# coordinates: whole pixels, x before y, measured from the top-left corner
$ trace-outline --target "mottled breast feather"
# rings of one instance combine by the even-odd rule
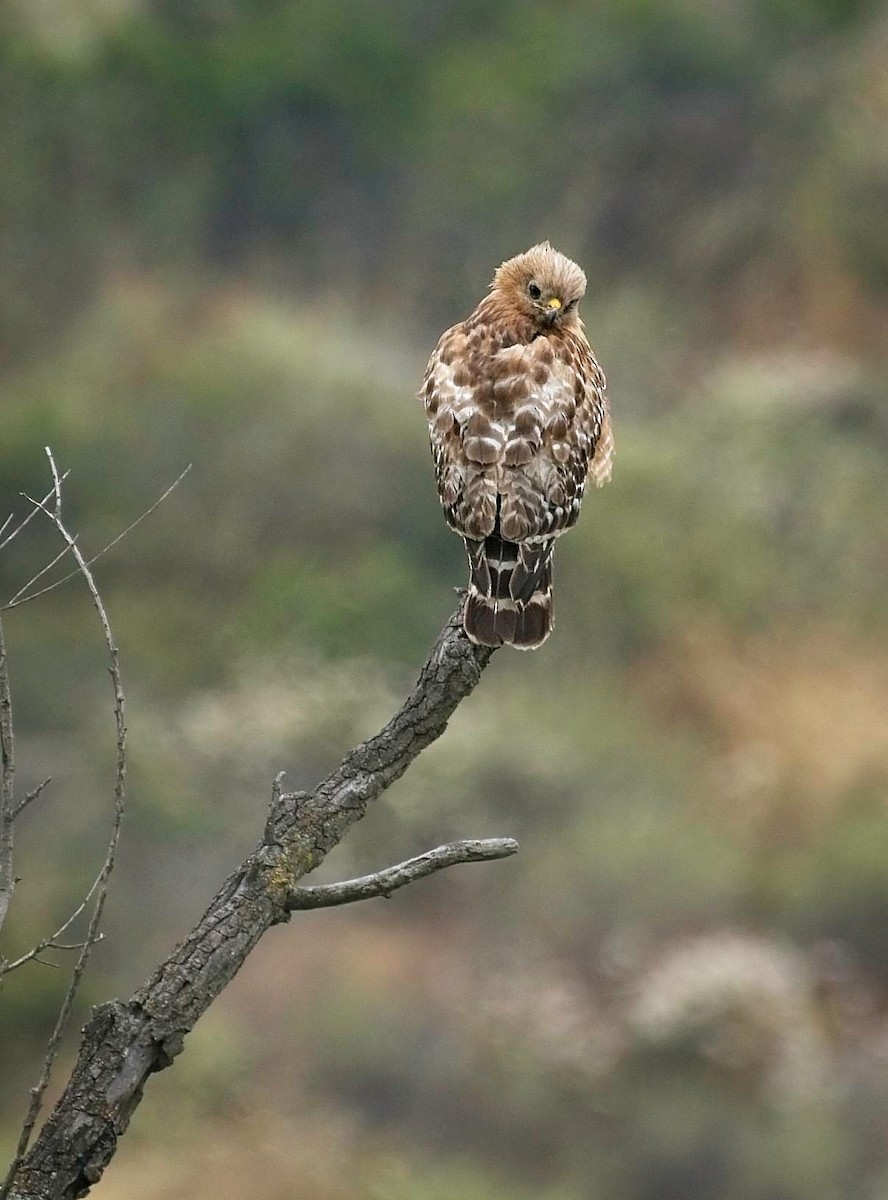
[[[547,334],[497,321],[488,297],[468,320],[445,331],[432,355],[420,395],[426,406],[440,498],[449,525],[466,538],[479,540],[493,533],[499,516],[499,532],[506,540],[519,542],[556,537],[576,522],[588,477],[599,487],[610,479],[613,443],[603,375],[579,323]]]

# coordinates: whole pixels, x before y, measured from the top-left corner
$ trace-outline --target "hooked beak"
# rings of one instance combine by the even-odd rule
[[[558,296],[553,296],[547,301],[545,306],[542,311],[546,324],[552,325],[562,309],[562,301]]]

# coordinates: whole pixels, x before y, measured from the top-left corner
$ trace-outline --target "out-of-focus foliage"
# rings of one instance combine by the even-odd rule
[[[436,333],[475,303],[498,261],[543,236],[579,259],[591,279],[582,314],[610,379],[619,443],[614,485],[588,498],[580,526],[557,549],[557,633],[538,655],[499,654],[446,733],[325,865],[326,878],[374,868],[455,836],[514,834],[521,858],[433,878],[383,905],[307,915],[269,937],[149,1093],[101,1189],[110,1197],[229,1196],[458,1200],[837,1200],[886,1190],[888,930],[888,591],[886,344],[888,25],[878,6],[840,0],[450,3],[262,0],[9,0],[0,14],[0,473],[5,509],[49,488],[43,445],[70,471],[65,509],[87,552],[102,548],[193,461],[183,485],[96,567],[121,650],[130,703],[132,801],[107,928],[81,1007],[132,989],[189,925],[224,872],[253,845],[274,772],[310,785],[396,706],[463,581],[462,550],[439,514],[416,388]],[[82,588],[70,583],[7,615],[23,788],[52,773],[55,783],[21,823],[17,901],[3,950],[8,956],[57,923],[92,880],[111,792],[113,735],[101,638]],[[9,1146],[60,991],[59,973],[36,965],[7,977],[0,1000],[0,1127]],[[59,549],[36,521],[0,558],[4,601]]]

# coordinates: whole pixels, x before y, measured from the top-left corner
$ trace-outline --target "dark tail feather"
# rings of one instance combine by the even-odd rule
[[[464,619],[464,627],[470,639],[479,644],[497,647],[508,643],[524,650],[540,646],[552,629],[551,567],[553,540],[519,543],[508,542],[495,533],[482,541],[466,540],[470,566],[469,592]]]
[[[519,649],[535,649],[543,643],[551,632],[553,620],[551,587],[544,592],[537,593],[533,599],[519,610],[514,636],[510,642]]]

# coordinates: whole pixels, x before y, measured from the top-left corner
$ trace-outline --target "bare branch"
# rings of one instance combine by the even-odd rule
[[[14,820],[34,801],[39,797],[52,780],[50,775],[25,795],[23,799],[14,807],[12,815]]]
[[[34,502],[51,520],[71,551],[90,593],[101,624],[110,659],[110,671],[114,695],[114,713],[117,745],[114,816],[102,867],[87,899],[95,892],[95,902],[82,946],[50,1037],[37,1084],[31,1090],[31,1098],[12,1162],[0,1187],[0,1200],[5,1200],[25,1155],[42,1103],[43,1098],[79,986],[93,947],[99,939],[98,930],[108,891],[108,882],[114,866],[125,802],[126,750],[125,699],[119,665],[119,653],[105,607],[88,564],[61,518],[61,481],[50,447],[45,447],[54,483],[54,508],[49,508],[46,501]],[[62,933],[68,926],[73,917],[62,928]]]
[[[50,500],[55,495],[55,486],[46,494],[41,502],[27,514],[15,529],[5,537],[4,541],[0,541],[0,550],[4,549],[15,537],[17,537],[36,515],[38,510]],[[70,472],[66,471],[61,477],[60,482],[64,482]],[[5,530],[11,519],[12,514],[4,523],[3,528]]]
[[[63,546],[55,558],[50,558],[46,566],[41,566],[36,575],[32,575],[28,583],[23,583],[16,594],[6,601],[3,612],[10,608],[17,608],[19,603],[29,599],[24,593],[46,574],[53,569],[57,562],[71,552],[71,546]],[[72,578],[80,572],[72,570],[71,575],[66,575],[65,578]],[[35,595],[42,595],[42,592],[36,592]]]
[[[280,770],[276,775],[272,783],[272,795],[263,836],[264,845],[272,846],[275,840],[274,829],[274,821],[281,804],[283,783],[286,773]]]
[[[15,813],[14,782],[15,765],[12,709],[7,657],[2,622],[0,622],[0,926],[1,930],[10,906],[15,888],[15,881],[13,865],[13,826]]]
[[[30,950],[15,960],[7,962],[0,960],[0,980],[6,974],[37,958],[46,949],[62,949],[81,948],[86,942],[71,946],[60,943],[58,939],[63,936],[78,917],[84,912],[93,896],[101,884],[102,876],[100,872],[81,902],[56,931],[39,942]],[[101,935],[97,935],[95,941],[101,940]]]
[[[51,449],[47,445],[44,449],[48,459],[53,479],[53,487],[55,503],[54,506],[54,514],[58,519],[61,515],[62,500],[61,491],[61,486],[59,476]]]
[[[26,583],[17,591],[3,607],[3,612],[18,606],[19,602],[24,603],[28,598],[23,596],[36,582],[46,574],[64,557],[70,553],[70,547],[66,545],[43,567]],[[79,572],[74,572],[64,578],[71,578]],[[42,591],[34,594],[40,595]]]
[[[465,840],[440,846],[406,861],[369,875],[338,883],[295,888],[286,901],[288,911],[304,910],[342,905],[377,897],[389,898],[395,890],[440,870],[460,863],[486,861],[507,857],[517,852],[519,848],[518,842],[510,838],[493,838],[478,840]]]
[[[46,960],[39,957],[46,949],[64,951],[81,950],[87,945],[87,941],[68,943],[62,943],[50,938],[44,940],[25,954],[14,960],[7,963],[0,963],[0,974],[7,974],[29,962],[35,962],[58,970],[58,964]],[[104,940],[104,934],[100,933],[95,936],[93,944],[97,944]]]
[[[80,569],[70,572],[59,579],[35,592],[25,595],[23,594],[62,557],[69,552],[71,547],[67,546],[54,559],[18,591],[0,610],[3,611],[17,607],[46,594],[81,574]],[[116,545],[153,512],[171,493],[191,470],[193,464],[188,464],[172,484],[138,517],[119,534],[87,561],[86,565],[91,566]],[[49,497],[45,497],[38,507],[43,507]],[[64,480],[67,476],[67,472],[60,478]]]
[[[182,1048],[186,1035],[232,978],[268,929],[291,918],[289,903],[299,880],[315,868],[353,825],[364,816],[368,805],[401,776],[422,750],[443,733],[453,712],[474,688],[494,651],[470,643],[462,627],[463,600],[438,638],[412,692],[382,731],[349,752],[336,770],[310,793],[282,793],[280,776],[275,781],[270,817],[255,850],[224,883],[193,930],[132,998],[99,1006],[85,1028],[78,1058],[64,1092],[21,1165],[10,1194],[13,1200],[70,1200],[83,1195],[99,1179],[140,1100],[149,1075],[168,1066]]]

